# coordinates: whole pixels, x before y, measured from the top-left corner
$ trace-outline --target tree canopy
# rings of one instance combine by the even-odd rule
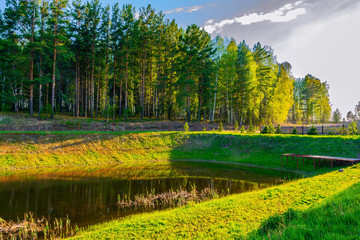
[[[83,2],[76,0],[70,3],[66,0],[7,0],[5,11],[0,13],[0,111],[29,111],[30,116],[34,116],[34,111],[54,115],[55,112],[66,112],[77,117],[125,119],[132,118],[150,118],[193,121],[221,121],[231,124],[258,124],[281,123],[286,121],[303,122],[324,122],[329,121],[332,113],[329,98],[329,88],[328,84],[309,74],[302,79],[295,79],[291,73],[292,66],[289,62],[278,63],[272,48],[258,43],[251,47],[244,41],[237,44],[234,39],[223,39],[218,36],[214,39],[202,28],[194,24],[181,29],[174,20],[166,19],[163,13],[155,10],[149,5],[136,10],[132,5],[124,5],[102,6],[98,0]]]

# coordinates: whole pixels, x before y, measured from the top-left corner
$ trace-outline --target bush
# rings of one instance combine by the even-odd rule
[[[270,124],[269,126],[265,126],[261,132],[263,134],[274,134],[276,132],[277,134],[277,129],[276,129]],[[281,134],[281,131],[280,132]]]
[[[184,124],[184,130],[186,133],[189,132],[189,126],[187,122]]]
[[[351,122],[347,129],[347,134],[350,135],[358,135],[359,131],[358,133],[358,128],[356,122]]]
[[[312,126],[307,134],[310,135],[318,135],[317,129],[313,126]]]
[[[252,123],[250,121],[250,125],[249,128],[247,132],[251,133],[255,133],[255,129]]]
[[[225,129],[223,129],[223,125],[221,121],[218,128],[218,132],[221,132]]]
[[[269,129],[269,133],[272,134],[274,134],[276,131],[276,129],[270,124],[268,128]]]
[[[240,133],[246,133],[246,130],[243,124],[242,127],[240,129]]]
[[[234,127],[234,131],[237,132],[239,131],[239,128],[238,123],[236,120]]]
[[[276,134],[281,134],[282,133],[281,128],[281,127],[279,124],[276,129]]]
[[[269,132],[268,126],[265,126],[261,132],[263,134],[268,134]]]
[[[298,134],[297,128],[295,126],[292,131],[292,134],[296,135],[297,134]]]

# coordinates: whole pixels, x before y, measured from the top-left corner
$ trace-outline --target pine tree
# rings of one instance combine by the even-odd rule
[[[50,24],[49,24],[53,30],[53,54],[52,75],[52,82],[51,93],[52,91],[51,98],[51,119],[54,119],[55,103],[55,91],[56,69],[56,61],[58,44],[59,38],[58,33],[59,35],[59,25],[61,25],[64,21],[65,14],[64,9],[66,8],[68,0],[53,0],[51,4],[50,5],[51,12],[49,20]]]

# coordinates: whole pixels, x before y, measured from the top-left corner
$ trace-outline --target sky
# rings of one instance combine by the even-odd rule
[[[238,43],[244,39],[251,46],[260,41],[264,45],[270,45],[275,51],[279,62],[288,61],[293,67],[292,73],[296,78],[304,77],[308,74],[318,77],[322,81],[326,81],[330,86],[330,98],[333,109],[339,108],[345,118],[347,111],[354,111],[355,106],[360,100],[360,57],[360,0],[183,0],[179,1],[159,0],[100,0],[103,5],[118,3],[123,4],[132,4],[137,8],[151,4],[153,8],[166,14],[167,19],[175,19],[181,28],[191,24],[196,24],[202,27],[214,37],[218,35],[229,38],[233,37]],[[0,9],[4,9],[6,0],[0,0]]]

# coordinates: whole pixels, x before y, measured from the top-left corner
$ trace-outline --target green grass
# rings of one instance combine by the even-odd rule
[[[126,173],[127,165],[138,166],[138,170],[133,173],[133,177],[158,175],[150,169],[157,164],[163,168],[162,176],[189,174],[177,171],[173,172],[175,161],[213,161],[251,165],[279,169],[281,164],[281,153],[292,153],[352,157],[356,157],[360,151],[360,136],[308,136],[239,134],[199,132],[185,134],[176,132],[117,132],[113,133],[87,132],[1,132],[0,137],[0,175],[19,174],[18,169],[29,169],[37,168],[44,173],[49,172],[48,168],[64,168],[84,166],[101,171],[101,166],[114,165],[121,165],[120,172]],[[295,239],[312,227],[316,228],[317,224],[305,225],[307,215],[311,215],[312,211],[319,212],[318,220],[314,214],[319,227],[330,224],[319,213],[329,211],[331,201],[342,202],[342,195],[332,198],[335,194],[344,193],[360,180],[360,166],[347,167],[344,172],[332,171],[329,166],[323,166],[314,171],[312,162],[305,162],[305,165],[300,164],[300,171],[308,176],[317,176],[292,182],[260,191],[241,194],[199,204],[194,204],[173,210],[133,216],[125,219],[94,226],[80,233],[77,239],[151,239],[155,238],[172,239],[190,239],[207,238],[230,239],[245,239],[250,237],[261,239],[269,235],[276,239],[281,234],[289,234]],[[297,217],[290,221],[281,222],[285,212],[293,213]],[[349,220],[339,220],[344,228],[354,220],[350,216],[358,212],[348,212]],[[329,239],[335,234],[336,228],[328,228],[329,235],[320,235],[313,238],[318,239],[324,236]],[[283,166],[289,170],[296,170],[296,161],[291,161]],[[293,227],[293,220],[300,222],[296,225],[303,226],[303,232]],[[351,204],[359,208],[360,203],[355,199]],[[349,198],[359,193],[358,188],[354,187],[354,192]],[[265,229],[261,226],[273,226]],[[356,234],[353,230],[351,237]],[[294,234],[299,231],[299,235]]]
[[[84,166],[125,163],[129,162],[159,160],[202,160],[246,164],[279,169],[281,165],[281,154],[288,153],[311,154],[350,157],[356,157],[360,151],[360,137],[356,136],[302,136],[280,135],[247,135],[223,133],[190,133],[186,135],[176,132],[116,132],[112,133],[88,132],[44,132],[40,133],[32,132],[0,132],[0,172],[15,169],[22,169],[46,167]],[[309,173],[313,173],[313,163],[305,161],[305,165],[300,164],[300,171]],[[289,170],[296,170],[296,161],[290,161],[283,167]],[[329,171],[329,166],[318,169],[316,173]]]
[[[360,180],[360,166],[348,167],[344,172],[333,172],[311,178],[299,180],[282,185],[259,191],[241,194],[207,202],[188,206],[168,211],[137,215],[121,220],[111,222],[91,227],[78,235],[73,239],[246,239],[254,232],[261,228],[261,224],[276,214],[282,214],[292,209],[296,211],[303,211],[315,204],[332,195],[337,194],[347,189]],[[360,202],[355,202],[354,207],[359,208]],[[346,227],[348,222],[341,223]]]
[[[260,229],[251,235],[249,239],[281,239],[285,240],[290,239],[327,239],[331,240],[338,239],[360,239],[360,183],[358,183],[348,189],[331,197],[320,203],[304,211],[294,210],[292,209],[285,213],[280,215],[278,214],[263,222]]]

